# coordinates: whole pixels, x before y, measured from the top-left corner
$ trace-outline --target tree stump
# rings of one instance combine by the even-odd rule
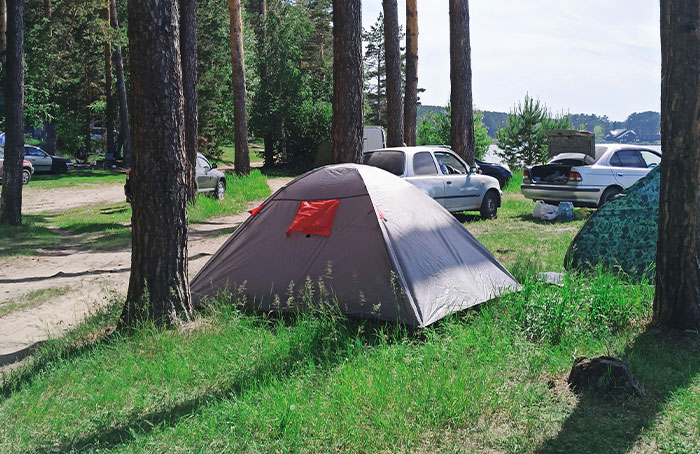
[[[646,394],[635,378],[626,364],[620,360],[615,358],[606,356],[590,359],[584,356],[580,356],[575,359],[567,381],[572,390],[577,393],[581,392],[585,390],[590,390],[599,393],[607,393],[623,391],[635,394],[643,398]]]

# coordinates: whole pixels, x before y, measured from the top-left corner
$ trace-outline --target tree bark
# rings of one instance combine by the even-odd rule
[[[248,174],[250,171],[250,160],[248,146],[248,135],[246,101],[246,90],[243,43],[242,28],[241,7],[240,0],[228,0],[230,19],[230,42],[232,61],[232,67],[234,102],[235,153],[234,162],[234,169],[237,174]]]
[[[418,93],[418,23],[417,0],[406,0],[406,24],[407,28],[406,39],[406,75],[404,105],[404,142],[409,146],[415,146],[416,142],[416,127],[417,115]]]
[[[361,21],[361,0],[333,0],[333,96],[332,119],[332,154],[334,163],[353,162],[358,162],[362,152],[363,124],[363,95]]]
[[[45,151],[51,155],[55,155],[57,151],[57,127],[55,119],[52,118],[46,125],[46,146]]]
[[[105,63],[105,97],[106,105],[105,109],[106,145],[106,159],[111,156],[111,162],[113,163],[117,156],[116,143],[114,135],[114,100],[112,90],[112,52],[110,39],[107,39],[105,43],[104,55]],[[110,23],[110,6],[108,2],[105,8],[104,13],[104,17],[108,24]]]
[[[197,104],[198,100],[197,85],[197,32],[196,28],[197,18],[197,7],[196,0],[180,0],[180,13],[181,33],[180,37],[183,79],[185,124],[185,144],[188,166],[188,198],[191,202],[195,202],[196,190],[196,159],[198,144],[198,115]]]
[[[267,38],[267,4],[266,0],[257,0],[256,4],[258,17],[257,26],[255,31],[258,44],[258,52],[261,57],[258,67],[259,80],[264,82],[267,78],[267,68],[265,56],[264,57]],[[271,133],[266,133],[263,138],[264,152],[264,168],[270,168],[274,166],[274,141]]]
[[[6,0],[0,0],[0,51],[6,51],[7,47],[7,4]],[[3,53],[0,57],[0,61],[3,65],[3,68],[6,64],[6,55]]]
[[[22,222],[21,212],[22,198],[22,166],[24,146],[24,123],[23,119],[24,105],[24,24],[23,17],[24,13],[23,0],[7,0],[7,36],[5,80],[5,106],[6,138],[4,152],[2,192],[0,196],[0,224],[19,226]]]
[[[113,60],[113,65],[117,80],[117,88],[119,99],[120,134],[120,142],[122,143],[123,159],[123,163],[124,167],[131,167],[131,145],[129,119],[128,108],[127,93],[125,83],[121,50],[121,46],[115,46],[112,58]],[[110,0],[110,21],[113,29],[118,30],[119,27],[116,4],[116,0]]]
[[[398,147],[403,145],[403,116],[402,93],[401,60],[399,41],[399,35],[398,12],[397,0],[383,0],[384,22],[384,34],[386,58],[386,86],[387,108],[387,146],[392,147]]]
[[[179,42],[179,20],[177,0],[128,0],[128,29],[131,73],[130,103],[132,107],[131,129],[134,161],[130,179],[133,191],[132,212],[132,261],[127,300],[121,316],[121,326],[130,325],[139,320],[150,319],[160,323],[175,324],[183,318],[191,320],[192,312],[188,274],[187,233],[187,158],[185,149],[183,84]]]
[[[661,131],[663,154],[661,170],[658,237],[656,265],[656,291],[654,305],[653,324],[667,329],[700,329],[700,171],[700,88],[700,36],[697,31],[700,27],[700,2],[688,0],[661,0],[661,39],[662,61],[661,112]]]
[[[451,148],[472,166],[474,162],[474,136],[470,49],[468,0],[449,0],[450,30],[450,69],[451,91]]]

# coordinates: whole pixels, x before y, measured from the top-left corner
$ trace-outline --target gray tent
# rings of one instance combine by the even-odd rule
[[[413,185],[381,169],[362,165],[347,164],[322,167],[302,175],[269,197],[236,231],[202,269],[192,282],[191,289],[196,302],[224,291],[245,296],[246,304],[263,311],[275,310],[290,311],[298,309],[305,300],[298,296],[313,287],[315,298],[323,297],[337,302],[342,312],[352,316],[401,321],[414,326],[426,326],[449,314],[489,300],[498,295],[518,288],[518,284],[502,265],[445,209]]]

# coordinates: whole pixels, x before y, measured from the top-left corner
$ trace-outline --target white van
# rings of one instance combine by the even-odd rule
[[[384,131],[381,126],[365,126],[363,134],[363,153],[369,151],[374,150],[381,149],[386,147],[386,136]]]

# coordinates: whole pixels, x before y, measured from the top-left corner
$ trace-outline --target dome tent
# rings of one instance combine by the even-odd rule
[[[399,321],[415,326],[426,326],[449,314],[489,300],[502,293],[519,288],[518,284],[502,265],[444,208],[413,185],[381,169],[357,164],[323,166],[298,177],[263,202],[214,255],[192,281],[191,288],[195,303],[223,291],[235,291],[245,296],[245,303],[260,310],[296,310],[303,301],[292,297],[303,292],[307,281],[338,303],[340,310],[347,315]]]
[[[609,268],[617,268],[632,276],[640,276],[653,277],[658,233],[660,174],[660,166],[657,166],[633,185],[601,207],[586,221],[569,246],[565,259],[565,266],[570,269],[594,269],[598,266]]]

